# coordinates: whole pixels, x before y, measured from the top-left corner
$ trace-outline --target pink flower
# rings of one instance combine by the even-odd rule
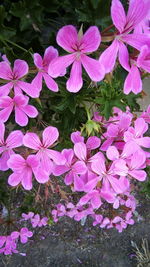
[[[150,10],[150,6],[148,2],[147,3],[143,0],[138,0],[130,1],[127,16],[123,7],[123,6],[119,0],[112,0],[111,11],[111,16],[114,24],[118,31],[118,32],[115,37],[115,39],[112,43],[101,55],[99,60],[101,64],[103,64],[105,68],[105,72],[108,73],[112,71],[114,67],[118,53],[119,55],[119,61],[123,68],[124,68],[128,71],[130,71],[129,60],[129,54],[126,46],[124,42],[132,46],[138,50],[140,50],[142,46],[146,44],[149,45],[150,43],[150,39],[147,34],[140,34],[130,33],[146,16]]]
[[[19,238],[20,237],[21,244],[22,242],[23,244],[28,242],[28,238],[33,236],[33,233],[32,232],[27,229],[29,228],[24,228],[26,227],[22,228],[21,228],[20,232],[15,231],[10,234],[12,235],[10,235],[13,241],[14,240],[15,240]]]
[[[100,44],[101,39],[99,31],[97,27],[95,26],[90,27],[83,36],[80,32],[78,34],[75,27],[71,25],[66,26],[62,27],[59,31],[57,35],[57,42],[60,46],[71,54],[59,57],[55,59],[50,63],[48,71],[49,75],[53,77],[57,77],[66,70],[65,69],[73,63],[69,80],[67,82],[67,90],[74,93],[78,92],[81,88],[83,84],[82,75],[82,66],[88,74],[91,79],[96,82],[102,80],[104,77],[104,68],[97,60],[93,59],[85,54],[93,52],[97,50]]]
[[[22,218],[23,216],[24,220],[28,220],[32,218],[34,215],[34,213],[32,212],[27,213],[29,214],[22,213]]]
[[[47,217],[43,217],[41,220],[39,214],[36,214],[35,216],[31,218],[32,227],[34,228],[38,226],[39,227],[46,226],[48,221],[48,218]]]
[[[124,134],[124,140],[126,143],[124,149],[129,156],[130,153],[130,155],[137,151],[137,150],[141,149],[140,147],[150,148],[150,137],[143,137],[143,134],[148,130],[148,126],[146,122],[145,122],[143,118],[138,118],[134,123],[134,129],[133,127],[129,127],[129,128]]]
[[[15,122],[21,126],[26,126],[28,123],[28,116],[32,118],[34,118],[38,115],[38,111],[37,110],[34,106],[30,105],[28,105],[29,98],[28,97],[21,94],[22,95],[16,95],[13,99],[8,96],[1,97],[0,100],[0,120],[4,122],[6,122],[8,119],[12,111],[14,110],[15,114]]]
[[[140,69],[142,69],[149,73],[150,73],[150,49],[147,45],[143,45],[145,46],[142,46],[140,53],[138,56],[137,61],[133,60],[131,60],[131,68],[129,71],[129,73],[126,78],[124,85],[124,92],[125,94],[129,94],[131,91],[136,94],[140,93],[142,90],[142,82],[140,72],[139,68]]]
[[[131,159],[128,163],[129,170],[128,173],[130,175],[134,178],[140,181],[144,181],[146,179],[147,175],[145,171],[141,170],[141,169],[145,168],[146,157],[144,153],[144,152],[140,150],[133,154],[133,155]]]
[[[87,167],[86,167],[85,163],[79,160],[76,160],[74,156],[74,151],[71,149],[64,149],[62,152],[62,154],[64,157],[66,161],[65,164],[61,165],[59,165],[55,164],[53,170],[53,174],[57,176],[59,176],[65,173],[65,172],[69,172],[65,175],[65,180],[66,185],[69,185],[73,183],[74,181],[75,185],[77,180],[78,182],[79,178],[79,174],[83,174],[87,171]],[[83,188],[80,187],[81,192]]]
[[[16,186],[21,183],[24,189],[29,190],[33,189],[32,188],[32,175],[34,174],[36,180],[40,183],[45,183],[49,180],[49,176],[45,170],[40,171],[38,167],[39,167],[39,161],[35,155],[29,155],[26,160],[20,155],[16,154],[11,156],[7,163],[8,163],[9,168],[10,168],[15,172],[9,176],[8,180],[8,184],[12,186]]]
[[[33,55],[34,59],[34,63],[38,70],[38,74],[35,77],[32,82],[32,85],[36,86],[36,87],[40,92],[42,88],[42,80],[43,78],[48,88],[52,91],[56,92],[58,91],[58,87],[57,83],[53,80],[47,72],[48,72],[48,67],[51,61],[56,58],[58,57],[58,51],[53,46],[49,46],[45,51],[43,59],[42,58],[40,55],[41,54],[36,53]]]
[[[32,85],[28,83],[21,80],[28,72],[28,64],[23,60],[18,59],[14,61],[14,67],[12,71],[10,64],[8,62],[4,61],[0,62],[0,78],[1,78],[8,81],[8,83],[2,86],[0,86],[0,96],[4,96],[8,95],[11,89],[14,88],[15,94],[15,95],[23,93],[22,92],[22,90],[30,96],[33,97],[38,97],[39,95],[39,94],[34,86],[30,86]]]
[[[0,236],[0,254],[3,253],[5,254],[3,255],[11,255],[13,253],[18,253],[18,250],[16,249],[17,245],[15,241],[15,240],[12,239],[11,236]]]
[[[42,140],[40,140],[38,136],[34,133],[27,133],[24,137],[23,142],[25,146],[35,150],[37,152],[36,156],[37,158],[40,162],[40,169],[42,173],[43,169],[45,171],[50,175],[52,171],[53,167],[53,161],[57,164],[61,165],[65,164],[65,160],[66,161],[63,155],[59,152],[52,149],[49,149],[49,147],[52,147],[57,140],[59,136],[59,133],[56,127],[55,127],[50,126],[44,129],[42,136]]]
[[[1,121],[0,123],[0,153],[1,157],[0,158],[0,170],[5,171],[9,169],[7,162],[11,155],[15,153],[14,152],[13,149],[18,147],[22,146],[23,142],[23,135],[21,131],[17,130],[16,131],[12,131],[6,139],[5,141],[4,138],[5,130],[5,126]]]

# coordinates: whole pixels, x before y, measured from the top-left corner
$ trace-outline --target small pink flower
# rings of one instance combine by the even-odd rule
[[[1,154],[0,161],[0,170],[5,171],[9,169],[7,162],[12,154],[14,154],[13,148],[14,149],[23,145],[23,136],[22,132],[18,130],[14,131],[12,131],[6,139],[5,141],[4,137],[5,131],[5,126],[1,121],[0,124],[0,156]]]
[[[59,133],[56,127],[54,127],[50,126],[44,129],[42,136],[42,140],[34,133],[27,133],[24,137],[23,142],[25,146],[35,150],[35,152],[37,152],[36,156],[39,160],[41,164],[40,165],[41,173],[43,169],[44,170],[50,175],[52,172],[53,166],[53,162],[54,162],[61,165],[65,164],[65,158],[61,153],[50,148],[57,140],[59,136]]]
[[[21,126],[26,126],[28,123],[28,117],[34,118],[38,115],[38,111],[37,110],[34,106],[30,105],[28,105],[29,98],[27,96],[21,95],[16,95],[13,99],[8,96],[1,97],[0,100],[0,120],[4,122],[6,122],[8,119],[13,110],[14,110],[15,114],[15,122]]]
[[[32,212],[27,213],[29,214],[22,213],[22,218],[23,216],[24,220],[28,220],[32,218],[34,215],[34,213]]]
[[[101,38],[98,28],[95,26],[90,27],[83,36],[80,36],[80,32],[78,35],[76,28],[72,25],[63,26],[59,31],[57,35],[57,43],[65,50],[71,54],[69,55],[62,56],[55,59],[50,63],[48,71],[49,75],[53,77],[57,77],[64,72],[66,68],[72,64],[72,67],[69,80],[67,82],[67,90],[74,93],[78,92],[81,88],[83,84],[82,75],[82,66],[88,74],[91,79],[96,82],[102,80],[104,77],[104,68],[97,60],[93,59],[86,55],[87,54],[93,52],[97,50],[100,44]]]
[[[32,232],[27,229],[29,228],[21,228],[20,232],[15,231],[11,233],[11,238],[14,240],[18,239],[20,236],[20,240],[22,244],[27,243],[28,239],[28,238],[33,236],[33,233]]]
[[[12,155],[8,161],[8,166],[15,172],[9,176],[8,180],[8,184],[12,186],[16,186],[21,183],[24,189],[29,190],[33,189],[32,188],[32,175],[34,174],[36,180],[41,183],[45,183],[49,180],[49,176],[45,170],[42,170],[42,172],[39,171],[39,161],[35,155],[30,155],[25,159],[20,155],[16,154],[14,155]]]
[[[32,227],[34,228],[38,226],[39,227],[46,226],[48,221],[48,218],[46,217],[44,217],[41,219],[39,214],[36,214],[35,216],[31,218]]]
[[[49,46],[45,51],[43,59],[42,58],[40,55],[41,54],[36,53],[33,55],[34,59],[34,63],[35,65],[38,69],[38,73],[35,77],[32,82],[32,85],[36,86],[36,89],[37,87],[40,92],[42,88],[42,80],[43,78],[46,84],[46,85],[51,91],[58,92],[58,86],[57,84],[51,77],[47,72],[48,72],[48,67],[51,61],[56,58],[58,57],[58,51],[53,46]]]
[[[5,85],[1,86],[0,87],[0,96],[5,96],[9,94],[11,89],[14,88],[15,95],[23,93],[22,92],[22,90],[30,96],[33,97],[37,97],[39,96],[39,92],[37,92],[36,88],[30,84],[26,82],[25,83],[22,79],[28,72],[28,64],[23,60],[18,59],[14,61],[14,66],[12,70],[11,67],[9,63],[5,61],[0,62],[0,78],[1,78],[8,81]]]

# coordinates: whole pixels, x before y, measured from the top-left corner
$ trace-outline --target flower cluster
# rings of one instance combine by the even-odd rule
[[[58,218],[65,215],[75,219],[77,221],[85,219],[88,215],[93,218],[93,225],[99,224],[101,228],[109,228],[116,227],[120,233],[129,224],[135,223],[132,217],[136,207],[136,201],[132,193],[132,186],[136,180],[142,182],[146,180],[147,175],[144,169],[148,165],[149,165],[150,153],[145,151],[144,148],[150,148],[150,137],[144,136],[148,128],[148,125],[143,118],[146,112],[143,113],[140,118],[134,120],[133,115],[128,111],[125,113],[115,107],[113,117],[106,121],[101,117],[99,117],[99,122],[105,127],[105,131],[102,136],[99,137],[95,136],[89,137],[86,142],[79,132],[72,132],[71,139],[74,144],[73,149],[64,149],[62,152],[66,159],[66,164],[61,166],[61,165],[54,164],[53,174],[56,176],[64,175],[64,181],[67,186],[70,186],[73,192],[82,192],[82,197],[78,199],[76,204],[72,203],[58,204],[52,212],[55,221],[58,221]]]
[[[130,0],[127,15],[120,0],[112,0],[111,13],[113,24],[116,29],[114,33],[107,34],[107,40],[110,44],[101,54],[98,50],[101,42],[105,41],[105,35],[101,34],[97,26],[90,26],[83,35],[82,26],[79,31],[72,25],[66,25],[59,30],[56,38],[57,44],[70,54],[59,56],[56,48],[50,46],[45,50],[43,58],[39,53],[33,53],[34,69],[34,78],[26,60],[16,59],[13,67],[4,54],[0,63],[0,171],[13,170],[7,179],[10,187],[20,187],[26,190],[32,190],[35,182],[42,184],[48,184],[53,176],[57,181],[61,175],[64,184],[71,196],[63,202],[58,203],[52,211],[52,216],[56,223],[61,216],[67,216],[84,224],[87,217],[91,217],[93,221],[93,226],[98,225],[102,228],[115,228],[120,232],[128,226],[134,224],[133,214],[136,208],[136,200],[133,194],[133,187],[136,181],[143,182],[147,176],[145,168],[150,165],[150,154],[146,148],[150,148],[150,137],[146,136],[150,119],[150,106],[137,118],[131,113],[128,107],[124,113],[119,108],[114,108],[112,117],[107,120],[96,111],[90,122],[93,123],[96,134],[92,136],[90,131],[88,138],[84,137],[81,132],[76,131],[71,134],[72,146],[59,151],[54,149],[58,142],[59,134],[57,127],[49,126],[40,132],[14,130],[8,135],[5,129],[5,124],[14,111],[15,122],[22,127],[27,126],[30,118],[36,118],[38,114],[37,108],[29,104],[30,98],[40,98],[43,80],[48,89],[54,92],[58,92],[59,88],[54,78],[65,75],[69,66],[71,66],[70,76],[65,86],[69,92],[76,93],[83,87],[82,67],[92,81],[99,82],[103,80],[106,74],[112,72],[118,63],[128,72],[124,85],[124,93],[128,95],[131,91],[136,94],[142,91],[142,85],[141,74],[150,72],[150,31],[149,26],[150,0]],[[9,235],[0,236],[0,253],[9,254],[18,253],[17,242],[26,243],[33,233],[24,227],[19,231],[14,231]],[[48,225],[48,218],[29,212],[28,214],[22,213],[23,222],[29,220],[33,228]],[[96,51],[97,58],[88,55]],[[71,197],[72,193],[76,195],[75,199]]]

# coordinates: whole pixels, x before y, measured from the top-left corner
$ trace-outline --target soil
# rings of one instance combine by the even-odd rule
[[[140,199],[137,210],[139,216],[137,217],[135,225],[130,226],[121,233],[118,233],[115,229],[107,230],[101,229],[97,226],[93,228],[90,221],[86,222],[84,226],[68,218],[61,219],[61,221],[54,225],[39,229],[37,234],[34,235],[33,239],[29,241],[26,245],[19,245],[19,252],[26,253],[26,257],[19,254],[14,254],[11,256],[0,256],[0,267],[30,267],[28,266],[37,267],[76,267],[81,266],[98,267],[96,266],[105,267],[132,267],[137,266],[137,263],[134,250],[132,246],[132,242],[136,243],[138,247],[141,247],[142,238],[146,238],[150,242],[150,210],[149,199],[145,199],[145,194]],[[148,262],[146,265],[142,265],[146,267],[150,266]]]

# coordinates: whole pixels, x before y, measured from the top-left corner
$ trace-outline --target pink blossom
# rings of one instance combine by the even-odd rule
[[[59,133],[56,127],[54,127],[50,126],[44,129],[42,136],[42,140],[36,135],[38,134],[28,132],[24,137],[23,140],[24,145],[32,149],[36,152],[36,156],[40,163],[39,169],[42,174],[43,169],[44,170],[50,175],[52,172],[53,166],[53,162],[57,164],[61,165],[65,164],[65,160],[66,161],[63,155],[59,152],[52,149],[49,149],[50,146],[51,148],[58,139],[59,135]]]
[[[40,183],[45,183],[49,180],[49,176],[45,170],[39,171],[39,161],[35,155],[30,155],[25,159],[20,155],[16,154],[15,155],[11,155],[11,156],[7,163],[10,169],[11,168],[12,169],[14,173],[9,176],[8,180],[8,184],[12,186],[16,186],[21,183],[24,189],[29,190],[33,189],[32,188],[32,175],[34,174],[36,180]]]
[[[30,105],[28,105],[29,98],[28,97],[21,94],[22,95],[16,95],[13,99],[8,96],[1,97],[0,100],[0,119],[1,121],[6,122],[8,119],[13,110],[14,110],[15,114],[15,122],[21,126],[26,126],[28,123],[28,117],[34,118],[38,115],[38,111],[37,110],[34,106]]]
[[[74,93],[78,92],[81,88],[83,84],[82,75],[82,66],[88,74],[91,79],[96,82],[102,80],[104,77],[104,68],[97,60],[93,59],[85,54],[93,52],[97,50],[100,44],[101,39],[99,31],[97,27],[93,26],[88,29],[84,35],[79,32],[78,34],[75,27],[71,25],[66,26],[62,27],[59,31],[57,35],[57,42],[62,48],[70,53],[70,55],[61,56],[55,59],[50,63],[49,67],[48,72],[50,76],[55,77],[60,76],[60,74],[64,72],[66,68],[72,64],[72,67],[69,80],[67,82],[67,90]]]
[[[142,82],[140,73],[140,69],[142,69],[149,73],[150,73],[150,50],[148,46],[147,45],[143,45],[145,46],[142,46],[140,53],[138,56],[136,62],[135,60],[131,60],[131,68],[129,71],[129,73],[126,78],[124,85],[124,92],[125,94],[129,94],[131,91],[136,94],[140,93],[142,90]]]
[[[68,172],[65,176],[64,182],[65,180],[66,185],[69,185],[73,183],[74,181],[75,185],[76,185],[77,181],[81,178],[79,178],[79,174],[83,174],[87,171],[87,167],[86,167],[85,163],[80,160],[76,160],[74,156],[74,151],[71,149],[64,149],[62,152],[62,154],[64,157],[66,161],[64,165],[59,165],[55,164],[53,170],[53,174],[57,176],[59,176],[67,172]],[[82,191],[83,188],[82,188],[80,184],[80,190]],[[76,186],[74,187],[77,189]]]
[[[41,219],[39,214],[35,214],[37,215],[33,215],[35,216],[31,218],[31,223],[33,228],[37,227],[38,226],[39,227],[46,226],[48,221],[48,218],[46,217],[44,217]]]
[[[1,78],[8,81],[5,85],[1,86],[0,87],[0,96],[5,96],[9,94],[11,89],[14,88],[15,95],[23,93],[22,92],[22,90],[30,96],[33,97],[38,97],[39,95],[35,87],[28,83],[23,81],[22,79],[28,72],[28,64],[23,60],[18,59],[14,61],[14,66],[12,70],[11,67],[9,63],[5,61],[0,62],[0,78]]]
[[[6,139],[5,141],[4,137],[5,131],[5,126],[1,121],[0,124],[0,156],[1,154],[0,161],[0,170],[5,171],[9,169],[7,162],[12,154],[14,154],[13,148],[14,149],[18,147],[22,146],[23,142],[23,136],[22,132],[18,130],[14,131],[12,131]]]
[[[103,64],[105,68],[105,72],[108,73],[112,71],[114,67],[116,60],[118,54],[119,58],[119,61],[123,68],[124,68],[128,71],[130,71],[129,59],[129,54],[126,46],[124,42],[140,51],[141,47],[144,45],[149,45],[150,43],[150,39],[147,34],[141,33],[142,34],[130,33],[134,28],[145,18],[148,13],[150,9],[150,6],[148,2],[147,3],[143,0],[138,0],[130,1],[127,15],[126,16],[124,8],[123,6],[119,0],[112,0],[111,11],[111,16],[114,24],[118,31],[118,32],[115,37],[115,39],[112,43],[101,55],[99,60],[101,64]]]
[[[12,232],[10,236],[11,236],[12,240],[15,240],[19,238],[20,237],[21,244],[22,242],[23,244],[28,242],[28,238],[33,236],[33,233],[32,232],[28,230],[29,229],[24,227],[22,228],[21,228],[20,232],[16,231]]]
[[[144,181],[146,179],[147,175],[145,171],[141,170],[142,169],[146,167],[144,165],[146,161],[146,157],[142,150],[141,152],[140,150],[133,154],[133,155],[131,159],[128,163],[129,169],[128,174],[132,176],[134,178],[140,181]]]
[[[33,55],[34,59],[34,63],[38,70],[38,74],[35,77],[32,82],[32,85],[36,86],[36,87],[40,92],[42,88],[42,80],[43,78],[45,82],[47,87],[52,91],[57,92],[58,90],[58,86],[57,84],[51,77],[47,72],[48,72],[48,67],[51,61],[56,58],[58,57],[58,51],[53,46],[49,46],[45,51],[43,59],[42,58],[40,55],[41,54],[36,53]]]
[[[143,137],[143,135],[148,129],[148,125],[144,120],[143,118],[138,118],[134,123],[134,127],[129,127],[129,128],[124,134],[124,140],[126,143],[124,149],[127,153],[131,155],[132,154],[138,150],[140,149],[140,147],[150,148],[150,137]]]
[[[16,241],[11,238],[11,236],[0,236],[0,254],[3,253],[5,254],[3,255],[11,255],[13,253],[18,253],[18,250],[16,248],[17,246]]]
[[[29,214],[22,213],[22,216],[24,220],[28,220],[32,218],[34,215],[34,213],[32,212],[27,213]]]

